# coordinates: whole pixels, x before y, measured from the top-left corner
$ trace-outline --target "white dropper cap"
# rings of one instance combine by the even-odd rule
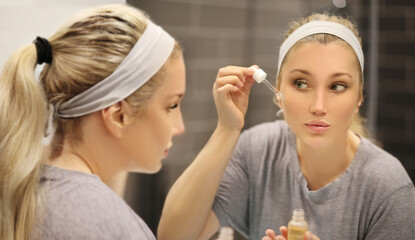
[[[262,69],[258,69],[254,67],[250,67],[253,69],[255,69],[255,72],[253,76],[251,77],[258,83],[260,83],[266,79],[267,75]]]
[[[303,221],[304,219],[304,213],[303,209],[296,209],[293,211],[293,215],[292,219],[298,221]]]

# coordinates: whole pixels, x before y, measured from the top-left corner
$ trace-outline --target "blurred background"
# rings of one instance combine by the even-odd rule
[[[415,0],[409,0],[204,0],[62,0],[58,2],[53,0],[0,0],[0,66],[2,67],[10,54],[21,45],[30,43],[37,35],[49,37],[67,17],[81,8],[108,3],[127,3],[146,11],[156,23],[162,26],[179,41],[183,48],[187,71],[187,92],[182,104],[186,132],[174,140],[174,147],[170,152],[161,171],[155,175],[133,174],[129,175],[125,199],[145,221],[155,234],[165,198],[173,183],[193,160],[207,141],[216,125],[217,117],[212,94],[212,88],[218,69],[228,65],[250,66],[256,63],[268,73],[268,80],[275,84],[275,78],[279,47],[284,33],[289,22],[316,12],[327,12],[353,18],[358,25],[362,37],[365,56],[365,100],[360,112],[366,119],[372,137],[379,141],[382,147],[400,160],[414,182],[415,178]],[[262,84],[253,86],[245,128],[264,122],[275,120],[277,108],[273,103],[271,93]],[[234,239],[245,239],[238,235]]]

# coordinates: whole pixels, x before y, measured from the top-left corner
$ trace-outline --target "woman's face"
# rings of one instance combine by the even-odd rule
[[[156,91],[150,101],[147,109],[127,130],[127,138],[130,139],[126,150],[130,153],[130,170],[141,172],[146,172],[151,173],[159,171],[162,165],[161,160],[167,156],[169,150],[172,146],[172,138],[183,133],[185,129],[184,126],[180,106],[180,102],[185,92],[185,67],[183,57],[180,57],[172,61],[167,69],[166,76],[166,81]]]
[[[331,144],[336,144],[336,142],[345,140],[354,115],[358,111],[361,101],[359,86],[360,69],[353,51],[347,47],[336,43],[323,44],[317,43],[305,43],[304,45],[292,50],[285,63],[282,73],[282,78],[280,89],[285,97],[283,104],[280,104],[284,111],[284,116],[287,122],[301,143],[315,148],[326,147]]]

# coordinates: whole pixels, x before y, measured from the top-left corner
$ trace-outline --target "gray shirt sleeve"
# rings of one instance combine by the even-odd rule
[[[240,137],[235,150],[222,178],[220,186],[218,190],[214,204],[213,209],[220,222],[221,226],[229,226],[231,225],[247,237],[248,229],[248,178],[245,159],[245,152],[249,146],[247,143],[249,136],[249,132],[243,132]]]
[[[410,184],[397,190],[389,195],[380,205],[371,219],[368,231],[364,240],[391,239],[414,239],[415,235],[415,191],[413,185]]]

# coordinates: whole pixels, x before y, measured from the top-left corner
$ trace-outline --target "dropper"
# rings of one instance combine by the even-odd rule
[[[284,100],[284,97],[281,92],[280,92],[276,89],[273,86],[266,78],[267,74],[261,69],[258,69],[254,67],[249,67],[255,70],[255,72],[252,77],[257,83],[263,83],[275,94],[283,100]]]

